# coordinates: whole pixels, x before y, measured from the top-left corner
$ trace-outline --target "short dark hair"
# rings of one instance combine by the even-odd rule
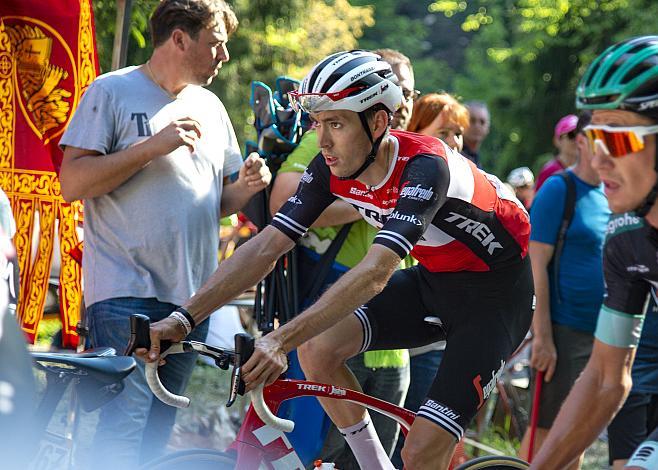
[[[578,119],[577,124],[574,130],[575,134],[578,134],[582,132],[584,128],[590,124],[592,116],[592,112],[588,110],[582,110],[578,115]]]
[[[393,114],[384,104],[378,103],[367,109],[362,112],[367,122],[369,122],[374,119],[375,116],[378,111],[383,111],[387,112],[389,125],[390,125],[392,120]]]
[[[157,47],[165,43],[175,29],[180,29],[186,32],[192,39],[197,40],[200,30],[207,28],[211,28],[217,25],[219,21],[223,21],[229,36],[237,29],[238,21],[230,6],[223,0],[162,0],[157,6],[150,19],[150,26],[153,48]]]
[[[392,66],[396,66],[403,65],[407,66],[413,73],[413,68],[410,60],[407,56],[396,50],[387,48],[383,48],[381,49],[373,50],[372,52],[381,56],[383,60]]]

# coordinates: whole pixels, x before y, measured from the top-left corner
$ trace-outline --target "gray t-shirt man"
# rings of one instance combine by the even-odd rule
[[[137,67],[129,67],[98,77],[89,87],[60,142],[60,146],[70,146],[98,151],[102,154],[98,158],[123,150],[154,135],[173,121],[188,116],[198,120],[203,131],[191,156],[189,149],[183,146],[165,156],[155,159],[114,190],[104,195],[83,200],[85,205],[83,270],[85,278],[85,301],[87,305],[111,298],[122,297],[156,298],[160,301],[179,305],[192,296],[217,267],[218,232],[223,178],[239,171],[242,161],[234,131],[223,104],[213,93],[199,86],[189,85],[173,100]]]

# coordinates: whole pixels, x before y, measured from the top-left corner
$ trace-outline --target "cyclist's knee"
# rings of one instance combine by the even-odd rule
[[[344,359],[337,357],[334,351],[320,338],[316,337],[302,344],[298,349],[298,355],[300,363],[305,374],[310,379],[320,376],[333,370],[344,363]]]

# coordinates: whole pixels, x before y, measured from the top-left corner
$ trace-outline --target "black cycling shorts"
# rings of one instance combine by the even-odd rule
[[[645,393],[631,392],[622,407],[608,427],[609,462],[611,466],[615,460],[628,460],[639,445],[646,440],[649,433],[658,426],[658,395]]]
[[[466,272],[432,273],[420,265],[394,273],[386,287],[381,293],[354,313],[363,325],[364,339],[361,351],[419,347],[446,338],[447,346],[437,374],[418,415],[433,422],[452,434],[458,441],[463,436],[464,430],[493,389],[507,359],[523,340],[531,324],[534,292],[530,263],[527,259],[511,267],[490,272]],[[428,316],[439,317],[443,327],[431,325],[423,319]]]

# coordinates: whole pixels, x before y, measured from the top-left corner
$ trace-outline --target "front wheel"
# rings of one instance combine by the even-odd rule
[[[140,470],[234,470],[236,462],[234,457],[229,453],[217,451],[209,449],[188,449],[165,455],[141,466]]]
[[[501,470],[522,469],[528,469],[530,464],[518,458],[502,456],[486,456],[473,459],[459,466],[454,470],[468,470],[491,469]]]

